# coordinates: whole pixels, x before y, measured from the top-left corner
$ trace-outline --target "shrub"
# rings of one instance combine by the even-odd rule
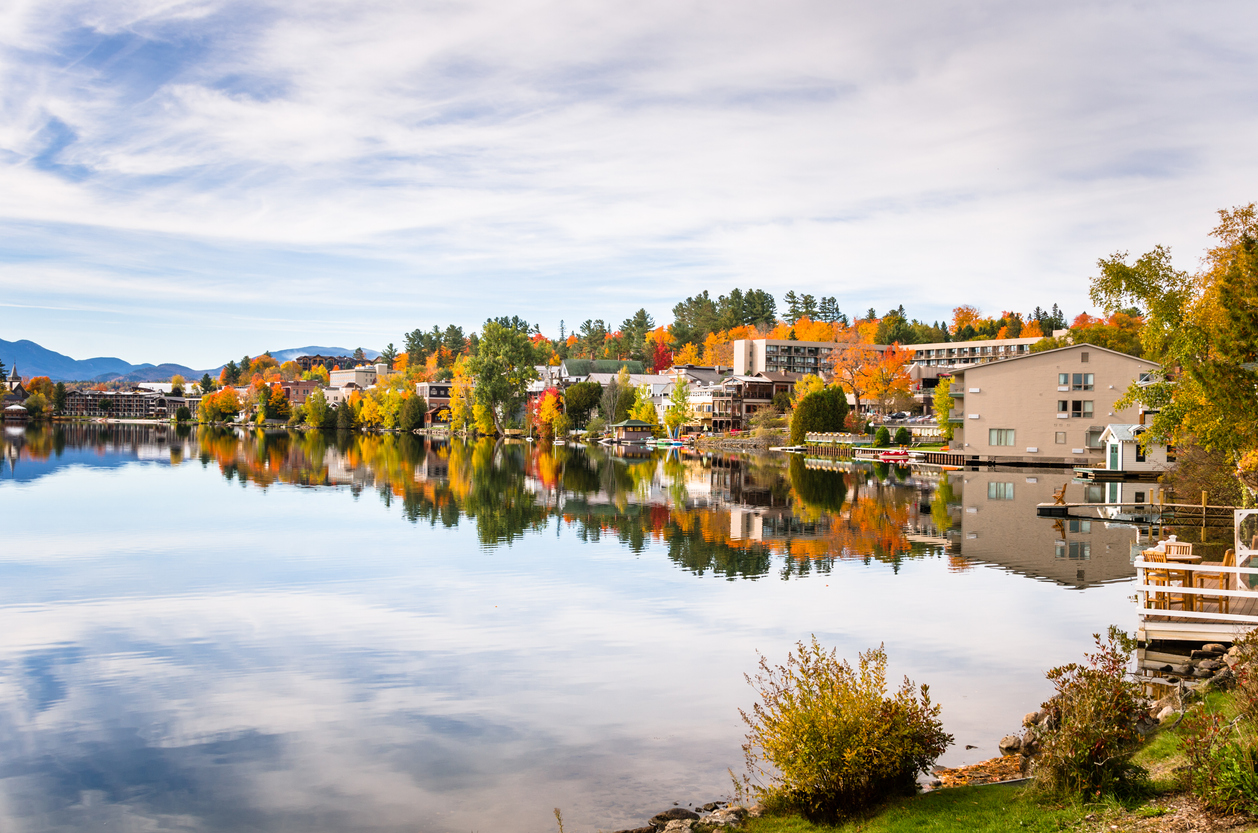
[[[892,698],[886,695],[886,654],[882,647],[861,653],[857,670],[823,649],[814,635],[810,644],[799,643],[785,665],[773,667],[761,656],[757,677],[746,677],[761,699],[750,713],[739,711],[749,730],[744,748],[749,777],[769,777],[770,785],[753,787],[761,799],[770,805],[795,810],[816,821],[835,821],[894,795],[914,792],[916,775],[927,770],[953,740],[942,729],[939,706],[931,703],[927,685],[917,689],[907,678]]]
[[[906,427],[902,426],[897,429],[894,438],[893,443],[898,446],[912,445],[912,436],[910,431]]]
[[[1119,628],[1111,626],[1105,641],[1096,633],[1097,653],[1086,655],[1088,665],[1073,663],[1052,669],[1046,674],[1058,693],[1042,706],[1048,717],[1037,731],[1037,739],[1041,752],[1034,775],[1041,789],[1058,795],[1111,796],[1127,797],[1140,794],[1148,788],[1148,773],[1130,760],[1143,740],[1138,725],[1146,713],[1139,685],[1128,679],[1126,671],[1135,642]]]
[[[796,406],[791,419],[790,428],[790,442],[793,446],[803,444],[807,433],[837,433],[843,430],[848,408],[845,392],[836,387],[827,387],[804,396]]]
[[[1258,803],[1258,779],[1251,742],[1241,736],[1235,724],[1244,718],[1243,713],[1231,722],[1225,722],[1221,715],[1201,709],[1195,709],[1184,718],[1181,748],[1188,761],[1183,770],[1187,787],[1208,807],[1229,813],[1252,810]]]
[[[891,436],[889,430],[885,426],[878,428],[878,429],[874,437],[874,446],[880,448],[884,448],[889,446],[891,442]]]
[[[192,417],[191,412],[186,406],[180,406],[176,411],[175,416],[176,422],[185,422],[190,421]]]

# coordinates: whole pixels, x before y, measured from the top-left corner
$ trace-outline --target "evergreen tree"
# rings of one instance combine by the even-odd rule
[[[67,391],[64,382],[59,381],[55,386],[52,399],[53,408],[55,413],[60,413],[64,411],[66,405]]]
[[[797,322],[801,315],[801,306],[800,299],[793,290],[789,290],[784,296],[784,301],[787,305],[786,320],[789,324],[793,325]]]
[[[799,311],[801,317],[806,316],[811,320],[817,320],[818,316],[818,311],[817,302],[813,295],[809,294],[804,294],[799,301]]]

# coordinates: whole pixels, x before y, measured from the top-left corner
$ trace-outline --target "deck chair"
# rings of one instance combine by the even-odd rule
[[[1209,572],[1204,570],[1195,574],[1195,586],[1202,588],[1216,587],[1220,590],[1231,590],[1236,588],[1235,574],[1220,572]],[[1222,562],[1203,562],[1198,566],[1205,568],[1213,566],[1220,567],[1236,567],[1236,552],[1232,549],[1227,549]],[[1230,613],[1230,598],[1225,596],[1212,597],[1217,601],[1219,613]],[[1200,600],[1204,603],[1209,597],[1202,596]]]
[[[1167,591],[1158,591],[1151,594],[1151,606],[1156,609],[1167,610],[1177,601],[1182,610],[1191,607],[1191,601],[1187,599],[1185,593],[1175,594],[1169,592],[1172,587],[1171,581],[1178,578],[1183,574],[1179,571],[1171,570],[1167,565],[1166,553],[1155,550],[1145,550],[1142,554],[1144,561],[1164,566],[1160,567],[1145,567],[1146,584],[1167,587]]]
[[[1067,484],[1063,484],[1060,488],[1053,493],[1054,501],[1054,505],[1065,505],[1065,495]],[[1258,540],[1258,536],[1256,536],[1256,540]]]

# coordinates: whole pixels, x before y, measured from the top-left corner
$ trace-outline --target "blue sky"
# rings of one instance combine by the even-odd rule
[[[849,313],[903,304],[916,317],[941,318],[963,301],[990,312],[1058,303],[1071,315],[1087,307],[1087,282],[1098,256],[1170,244],[1182,268],[1195,268],[1218,209],[1255,200],[1258,52],[1250,35],[1258,13],[1252,3],[716,2],[309,2],[132,0],[104,3],[13,0],[0,9],[0,339],[28,338],[79,359],[99,355],[209,367],[241,353],[311,344],[381,347],[412,328],[453,322],[474,328],[489,315],[519,314],[551,333],[592,316],[619,321],[643,305],[662,322],[685,295],[739,286],[836,296]]]

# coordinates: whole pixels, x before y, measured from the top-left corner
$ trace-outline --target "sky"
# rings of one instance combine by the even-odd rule
[[[591,317],[617,323],[643,306],[662,324],[685,296],[739,287],[834,296],[849,315],[904,305],[911,318],[944,319],[962,302],[992,314],[1058,303],[1070,315],[1091,308],[1086,291],[1098,257],[1170,245],[1179,268],[1196,269],[1219,210],[1258,200],[1258,48],[1251,35],[1258,13],[1252,2],[742,2],[396,2],[112,0],[108,3],[10,0],[0,6],[0,339],[29,339],[78,359],[111,354],[129,361],[214,366],[233,356],[312,344],[380,349],[413,328],[452,323],[475,329],[489,316],[520,315],[552,336]]]

